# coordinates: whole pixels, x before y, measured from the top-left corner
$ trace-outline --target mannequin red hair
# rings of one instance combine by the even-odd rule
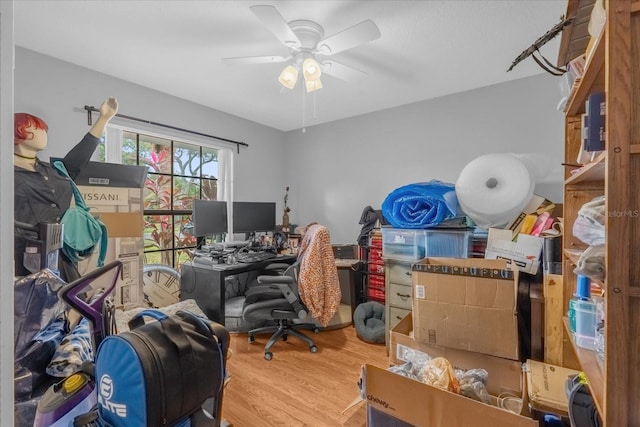
[[[31,127],[37,129],[41,129],[48,132],[48,126],[42,119],[27,113],[15,113],[14,118],[14,145],[18,145],[22,141],[34,138],[33,137],[33,133],[26,130]]]

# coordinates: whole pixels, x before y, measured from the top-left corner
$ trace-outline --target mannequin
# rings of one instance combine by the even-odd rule
[[[72,189],[68,178],[62,176],[48,163],[38,159],[37,154],[47,146],[47,136],[48,126],[41,118],[25,113],[16,113],[14,120],[14,220],[34,225],[45,223],[58,222],[70,205],[72,197]],[[86,166],[100,142],[100,138],[107,124],[117,112],[118,104],[116,98],[111,97],[102,103],[99,116],[89,131],[78,144],[71,149],[62,160],[72,179]],[[22,276],[30,273],[23,267],[22,258],[26,242],[20,233],[16,233],[14,249],[15,267],[15,276]],[[59,259],[61,278],[70,283],[80,276],[75,266],[60,252]]]

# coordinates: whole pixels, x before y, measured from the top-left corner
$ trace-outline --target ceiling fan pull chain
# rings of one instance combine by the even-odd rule
[[[316,95],[317,91],[314,91],[313,94],[313,118],[316,119],[317,119],[317,115],[316,100]]]
[[[302,90],[302,133],[305,133],[306,131],[305,123],[306,115],[306,106],[305,91],[303,87]]]

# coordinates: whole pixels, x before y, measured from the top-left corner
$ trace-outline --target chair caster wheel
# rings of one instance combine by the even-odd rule
[[[269,361],[272,360],[273,356],[274,355],[270,352],[265,352],[264,356],[265,360]]]
[[[315,327],[313,330],[313,333],[318,334],[320,332],[319,328]]]
[[[310,346],[310,351],[313,353],[317,353],[318,349],[317,346],[313,345],[314,346]]]
[[[255,342],[255,337],[253,336],[249,336],[248,338],[248,342],[251,343]]]

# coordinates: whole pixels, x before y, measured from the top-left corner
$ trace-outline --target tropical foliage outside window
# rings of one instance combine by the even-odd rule
[[[192,228],[191,219],[193,199],[217,200],[217,181],[219,161],[219,149],[133,132],[123,131],[121,144],[122,152],[121,164],[147,166],[147,174],[143,198],[145,264],[164,264],[180,270],[181,265],[192,258],[190,251],[196,247],[197,240],[191,233]]]

